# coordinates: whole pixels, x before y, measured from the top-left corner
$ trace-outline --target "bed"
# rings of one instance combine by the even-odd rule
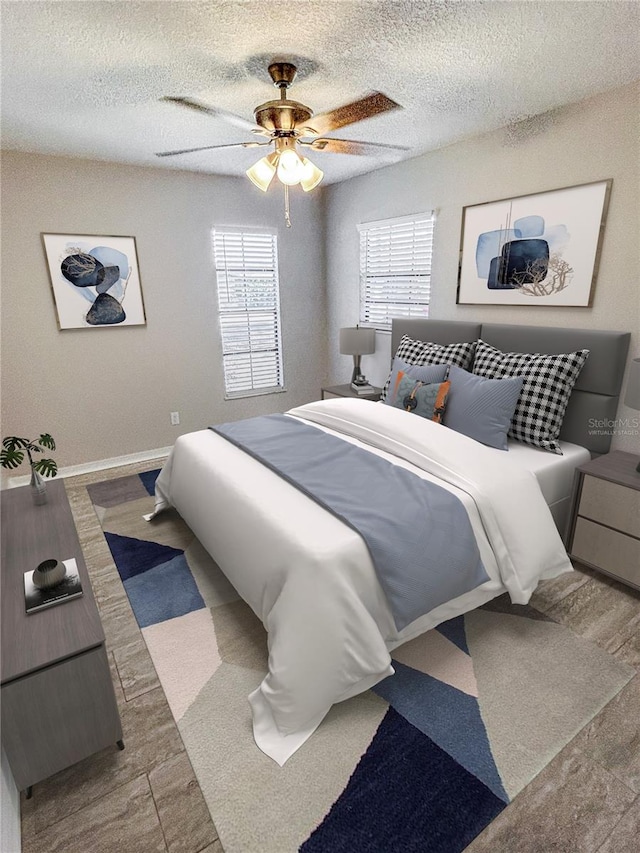
[[[156,483],[156,513],[174,506],[269,632],[269,673],[250,697],[255,743],[281,766],[308,739],[333,704],[359,694],[393,673],[390,650],[433,627],[507,592],[514,603],[526,603],[539,581],[572,570],[557,529],[562,527],[575,465],[594,454],[606,452],[611,437],[589,429],[589,419],[614,418],[629,338],[625,333],[433,321],[406,320],[393,322],[392,353],[404,335],[441,344],[481,339],[504,351],[562,353],[575,346],[591,350],[567,408],[561,436],[562,456],[512,444],[508,453],[481,445],[473,439],[390,406],[364,400],[336,399],[309,404],[287,412],[285,418],[340,441],[418,477],[427,489],[434,484],[464,508],[485,572],[483,581],[401,624],[373,564],[371,551],[358,532],[225,437],[209,429],[180,436]],[[526,507],[526,513],[513,512],[514,506]]]

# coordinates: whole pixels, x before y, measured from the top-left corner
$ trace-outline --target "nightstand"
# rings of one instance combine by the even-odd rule
[[[372,392],[368,394],[358,394],[352,390],[350,384],[323,387],[321,390],[321,399],[324,400],[326,396],[333,397],[347,397],[378,401],[382,392],[382,388],[374,387]]]
[[[571,512],[567,540],[567,550],[572,558],[635,588],[640,590],[640,474],[636,470],[639,459],[636,455],[621,451],[613,451],[576,468]]]

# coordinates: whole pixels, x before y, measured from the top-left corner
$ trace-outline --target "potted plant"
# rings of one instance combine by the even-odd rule
[[[0,464],[3,468],[14,469],[23,463],[26,454],[28,458],[31,470],[31,479],[30,484],[32,488],[35,504],[42,504],[46,502],[46,485],[43,477],[52,477],[56,475],[58,470],[57,464],[52,458],[44,458],[34,459],[32,454],[43,453],[45,448],[49,450],[55,450],[56,446],[54,440],[50,434],[40,434],[39,439],[33,440],[15,436],[5,437],[2,442],[2,449],[0,453]]]

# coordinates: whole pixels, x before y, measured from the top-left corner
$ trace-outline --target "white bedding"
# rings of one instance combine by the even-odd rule
[[[282,765],[313,732],[333,704],[362,692],[392,673],[389,651],[399,644],[508,590],[513,602],[526,603],[539,581],[572,569],[534,475],[512,459],[451,430],[397,409],[360,400],[332,399],[294,409],[289,414],[335,433],[446,487],[460,498],[468,513],[490,580],[468,593],[429,612],[398,633],[362,537],[281,478],[209,429],[181,436],[156,482],[156,512],[174,505],[240,593],[263,622],[269,636],[269,673],[250,698],[256,744],[268,755]]]
[[[510,439],[508,439],[508,452],[510,460],[532,472],[535,476],[561,536],[565,534],[570,508],[575,467],[591,460],[591,455],[586,448],[563,441],[559,442],[563,455],[559,455]],[[495,453],[504,453],[497,449]]]
[[[547,504],[551,506],[571,496],[575,467],[590,461],[591,455],[586,448],[564,441],[559,442],[563,454],[562,456],[514,440],[508,439],[508,453],[512,461],[524,467],[535,475]]]

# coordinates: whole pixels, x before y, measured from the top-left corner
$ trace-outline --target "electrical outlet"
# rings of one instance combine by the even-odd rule
[[[170,413],[171,425],[179,425],[180,423],[180,419],[179,412],[172,412]]]

